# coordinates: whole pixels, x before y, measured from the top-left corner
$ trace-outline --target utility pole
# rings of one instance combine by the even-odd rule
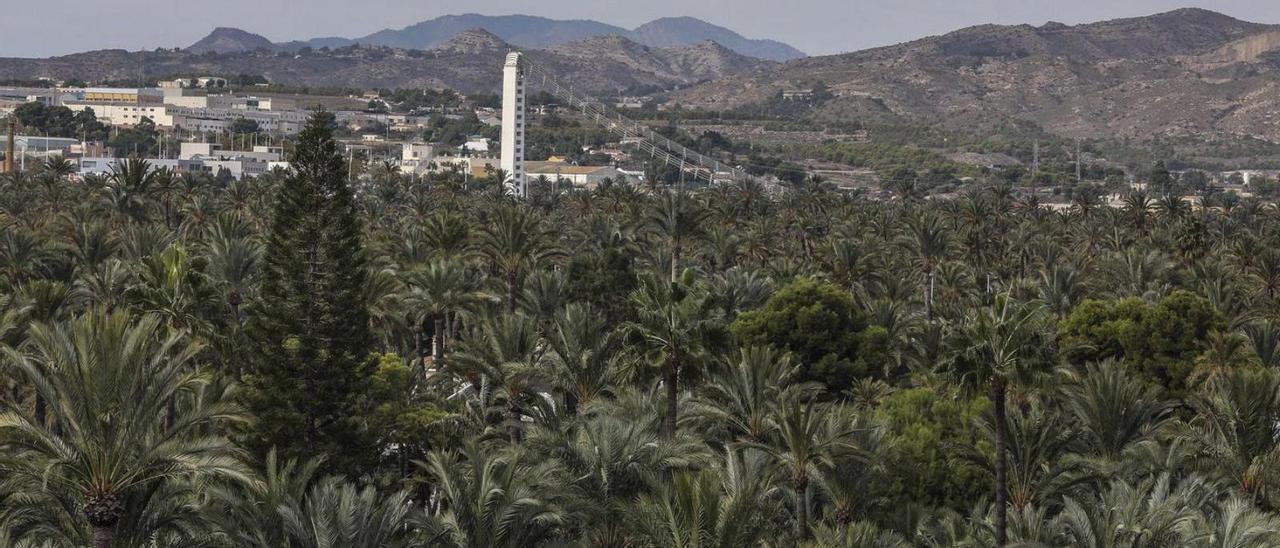
[[[1033,174],[1032,179],[1033,187],[1036,183],[1040,162],[1039,141],[1036,139],[1033,146]]]

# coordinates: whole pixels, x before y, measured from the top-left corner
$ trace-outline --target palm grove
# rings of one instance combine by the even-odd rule
[[[749,181],[690,191],[608,184],[587,192],[536,184],[527,201],[506,196],[498,177],[467,181],[456,173],[410,182],[387,165],[352,183],[323,113],[313,117],[298,142],[293,171],[228,184],[201,174],[174,174],[132,159],[110,176],[68,182],[70,166],[58,158],[0,181],[0,341],[0,545],[17,547],[716,546],[1273,546],[1280,542],[1280,212],[1253,199],[1194,210],[1179,198],[1133,192],[1118,209],[1082,200],[1069,211],[1052,212],[1007,186],[975,184],[956,199],[871,201],[810,179],[774,194]]]

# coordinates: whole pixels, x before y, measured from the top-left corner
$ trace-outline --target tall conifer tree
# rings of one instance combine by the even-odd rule
[[[256,438],[250,441],[262,453],[277,446],[283,456],[304,457],[324,453],[335,472],[351,468],[372,455],[360,419],[374,362],[367,355],[373,341],[368,327],[368,314],[362,295],[366,281],[366,261],[361,244],[361,225],[347,178],[347,167],[332,136],[333,116],[323,111],[312,115],[300,135],[291,162],[293,172],[277,192],[271,229],[267,236],[261,289],[253,328],[258,354],[257,369],[247,378],[249,406],[257,415]]]

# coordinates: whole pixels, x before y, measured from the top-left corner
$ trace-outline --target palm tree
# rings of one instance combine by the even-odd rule
[[[776,427],[768,444],[751,444],[774,456],[785,471],[786,479],[794,498],[796,537],[802,541],[809,538],[811,495],[811,484],[815,477],[821,474],[821,466],[832,467],[838,457],[864,457],[869,453],[855,444],[855,434],[864,427],[849,408],[818,403],[812,397],[795,392],[787,398],[778,402],[774,409]]]
[[[323,459],[317,458],[300,463],[292,459],[281,463],[274,448],[266,455],[262,470],[247,482],[208,486],[210,497],[216,503],[206,506],[210,519],[233,546],[289,546],[289,539],[281,513],[285,510],[300,508],[307,497],[308,490],[315,482]]]
[[[1151,299],[1159,298],[1167,291],[1168,285],[1165,281],[1172,264],[1165,254],[1153,248],[1145,251],[1135,247],[1121,252],[1114,253],[1105,258],[1102,265],[1105,293],[1119,298],[1133,296]]]
[[[444,259],[460,258],[469,251],[471,243],[471,231],[470,226],[466,220],[454,214],[443,212],[431,216],[424,220],[421,227],[421,235],[426,245],[430,247],[437,256]]]
[[[568,480],[554,461],[532,462],[516,449],[498,450],[486,446],[474,438],[466,441],[460,451],[432,451],[426,461],[419,464],[432,480],[438,499],[438,508],[422,521],[422,528],[427,537],[426,545],[446,548],[473,548],[531,546],[549,538],[571,518],[571,511],[566,505],[569,501],[561,488]]]
[[[533,212],[523,207],[502,207],[496,211],[480,234],[478,253],[490,262],[506,282],[508,310],[514,311],[520,282],[524,274],[542,265],[545,261],[558,254],[555,244],[557,239],[556,234],[544,226]]]
[[[113,167],[106,191],[106,198],[111,208],[128,220],[141,224],[148,220],[148,196],[157,180],[159,174],[148,161],[136,158],[131,158]]]
[[[649,363],[656,365],[661,371],[666,392],[665,434],[672,437],[677,430],[679,389],[680,379],[686,368],[697,365],[707,350],[708,339],[719,326],[718,316],[710,305],[707,295],[698,288],[692,286],[692,272],[686,272],[680,281],[668,282],[653,275],[643,277],[640,286],[632,296],[632,302],[636,309],[636,320],[628,323],[624,328],[638,338],[639,346]]]
[[[1064,376],[1068,383],[1063,391],[1066,407],[1075,417],[1090,453],[1112,462],[1118,460],[1126,448],[1136,442],[1147,438],[1167,420],[1173,407],[1172,403],[1161,398],[1159,387],[1134,375],[1122,364],[1113,360],[1097,364],[1089,364],[1083,372],[1065,372]]]
[[[831,527],[822,524],[814,530],[814,541],[811,546],[826,548],[907,548],[912,545],[899,534],[893,531],[883,529],[871,522],[859,522],[840,526]]]
[[[1076,429],[1055,409],[1032,401],[1025,410],[1019,409],[1010,415],[1005,445],[1009,463],[1006,472],[1008,509],[1023,517],[1038,507],[1052,507],[1065,492],[1093,476],[1084,459],[1075,458],[1071,451],[1078,438]],[[996,472],[990,453],[973,446],[965,446],[961,451],[962,457],[979,465],[984,471]],[[979,422],[978,429],[986,438],[995,438],[995,425],[985,420]]]
[[[1039,293],[1038,297],[1048,308],[1051,313],[1060,318],[1065,317],[1082,301],[1086,292],[1081,280],[1081,273],[1075,268],[1069,265],[1054,265],[1041,272]]]
[[[1280,329],[1276,322],[1263,320],[1250,323],[1244,326],[1243,332],[1249,337],[1253,351],[1264,366],[1272,368],[1280,367]]]
[[[237,215],[220,215],[207,241],[205,252],[208,256],[210,275],[225,294],[225,300],[231,312],[232,317],[237,324],[243,321],[240,315],[240,307],[246,299],[251,289],[250,282],[256,273],[262,257],[262,246],[252,236],[253,232],[247,221]]]
[[[1229,372],[1261,365],[1258,357],[1250,346],[1248,338],[1240,334],[1215,331],[1209,334],[1205,351],[1195,359],[1195,368],[1188,377],[1188,382],[1198,382],[1207,390],[1211,390],[1213,385]]]
[[[674,192],[669,191],[662,194],[645,213],[644,223],[656,237],[667,243],[670,260],[670,281],[675,282],[681,269],[680,262],[684,252],[692,242],[701,237],[705,231],[704,220],[706,216],[706,211],[684,191]]]
[[[308,492],[305,500],[282,506],[279,511],[281,519],[291,541],[288,545],[299,548],[352,548],[361,547],[404,548],[426,546],[415,539],[416,533],[408,524],[419,521],[415,507],[410,503],[408,493],[401,491],[382,498],[373,486],[358,487],[340,478],[332,477],[320,481]]]
[[[1247,271],[1256,282],[1262,293],[1268,299],[1274,299],[1280,295],[1280,250],[1273,248],[1264,249],[1258,256],[1252,258],[1252,262]]]
[[[771,535],[771,518],[779,512],[769,490],[771,473],[761,457],[749,451],[739,454],[727,453],[724,468],[678,473],[669,481],[659,484],[652,494],[641,496],[635,504],[630,516],[635,540],[643,545],[664,548],[724,548],[767,545]]]
[[[622,340],[616,333],[608,331],[608,326],[604,319],[588,305],[574,303],[565,307],[556,317],[548,341],[551,351],[552,371],[551,375],[552,383],[562,396],[566,410],[571,414],[576,414],[579,408],[607,395],[619,381],[618,364],[622,349]]]
[[[1275,425],[1280,423],[1280,375],[1268,369],[1243,369],[1229,372],[1220,378],[1209,395],[1192,399],[1190,403],[1196,414],[1186,422],[1175,424],[1171,431],[1173,438],[1184,440],[1194,447],[1193,462],[1212,477],[1219,477],[1235,486],[1241,495],[1257,503],[1276,507],[1280,488],[1280,442],[1275,435]]]
[[[0,276],[9,288],[16,287],[38,274],[53,257],[43,240],[30,230],[14,226],[6,226],[0,233]]]
[[[1054,520],[1063,538],[1070,546],[1084,548],[1109,548],[1121,546],[1184,546],[1181,531],[1187,522],[1195,517],[1201,498],[1200,485],[1193,482],[1175,485],[1167,474],[1152,481],[1145,481],[1135,486],[1121,481],[1114,482],[1094,500],[1065,499],[1062,513]]]
[[[109,310],[125,304],[128,300],[129,293],[135,282],[135,274],[126,262],[113,258],[103,262],[93,269],[83,273],[74,290],[74,300],[80,301]]]
[[[482,413],[487,413],[491,406],[501,406],[509,438],[513,441],[519,441],[525,408],[537,396],[534,389],[544,385],[546,350],[541,344],[537,323],[526,315],[515,313],[486,317],[464,337],[458,351],[451,360],[451,369],[467,381]]]
[[[1144,236],[1149,224],[1152,213],[1155,208],[1156,204],[1145,191],[1133,191],[1126,195],[1124,199],[1123,211],[1131,224],[1138,232],[1139,237]]]
[[[744,347],[717,368],[699,392],[694,413],[698,422],[703,424],[703,430],[718,438],[722,434],[716,430],[724,430],[728,442],[764,443],[768,441],[768,435],[777,428],[775,410],[776,402],[792,397],[794,391],[817,388],[797,385],[799,370],[786,355],[770,347]]]
[[[742,312],[756,309],[763,305],[773,291],[773,281],[761,272],[740,267],[734,267],[711,276],[707,286],[713,298],[719,304],[726,319],[735,317]]]
[[[119,248],[119,243],[112,230],[100,221],[78,221],[73,224],[73,231],[71,252],[79,267],[93,269],[116,254]]]
[[[432,321],[432,366],[437,369],[444,367],[446,322],[448,315],[466,312],[484,300],[481,294],[474,289],[464,266],[457,262],[441,260],[433,262],[425,267],[408,273],[405,282],[408,291],[404,297],[406,302],[415,312],[415,340],[420,339],[420,327],[427,321]],[[415,347],[415,358],[421,358],[423,354]]]
[[[995,467],[996,547],[1001,548],[1007,544],[1006,518],[1007,510],[1007,391],[1010,383],[1024,383],[1038,372],[1037,354],[1042,351],[1041,309],[1035,306],[1015,303],[1008,294],[998,295],[992,306],[983,308],[968,318],[960,332],[963,348],[958,357],[972,368],[966,377],[987,384],[994,405],[995,441],[996,458]]]
[[[223,479],[246,481],[248,477],[238,452],[222,433],[228,425],[246,421],[238,407],[228,401],[226,391],[212,385],[210,376],[193,368],[190,361],[201,348],[178,332],[161,337],[163,319],[151,314],[136,319],[125,313],[94,310],[65,325],[36,324],[29,329],[29,346],[22,352],[9,348],[4,353],[15,363],[14,373],[51,404],[51,425],[41,425],[23,410],[6,403],[0,409],[0,445],[24,464],[9,471],[34,479],[55,493],[70,492],[91,529],[95,548],[110,548],[123,521],[133,518],[125,509],[171,482]],[[166,420],[168,402],[176,398],[181,402],[172,420]]]
[[[1280,545],[1280,520],[1273,515],[1260,511],[1246,500],[1234,498],[1219,506],[1220,511],[1183,523],[1182,534],[1184,545],[1193,548],[1262,548]]]
[[[202,335],[210,332],[202,309],[215,301],[213,292],[203,271],[204,260],[191,254],[183,245],[174,243],[159,254],[145,258],[139,276],[140,283],[133,287],[131,293],[141,309],[160,315],[170,329],[185,330]]]
[[[937,215],[923,213],[912,218],[907,224],[907,233],[901,245],[913,254],[918,269],[924,277],[924,298],[926,318],[933,319],[933,309],[934,277],[937,269],[949,255],[951,247],[950,230]]]
[[[618,540],[631,502],[638,496],[649,491],[651,481],[677,472],[700,468],[711,464],[714,460],[701,440],[691,435],[663,438],[652,423],[617,413],[600,410],[569,422],[567,427],[559,430],[551,427],[536,428],[523,445],[542,458],[553,459],[562,464],[573,480],[573,486],[586,498],[587,522],[591,524],[586,535],[597,545],[626,545]]]

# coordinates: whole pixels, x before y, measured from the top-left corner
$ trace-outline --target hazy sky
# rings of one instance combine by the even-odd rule
[[[385,28],[397,28],[440,15],[472,12],[493,15],[520,13],[565,19],[593,19],[630,28],[657,17],[683,15],[698,17],[733,29],[751,38],[772,38],[785,41],[810,54],[828,54],[899,42],[981,23],[1029,23],[1038,25],[1051,20],[1071,24],[1121,17],[1144,15],[1189,6],[1205,7],[1255,22],[1280,23],[1280,0],[723,0],[167,0],[33,0],[19,3],[24,9],[7,11],[0,19],[0,57],[38,57],[104,48],[146,49],[189,45],[217,26],[236,26],[278,41],[326,36],[358,37]]]

